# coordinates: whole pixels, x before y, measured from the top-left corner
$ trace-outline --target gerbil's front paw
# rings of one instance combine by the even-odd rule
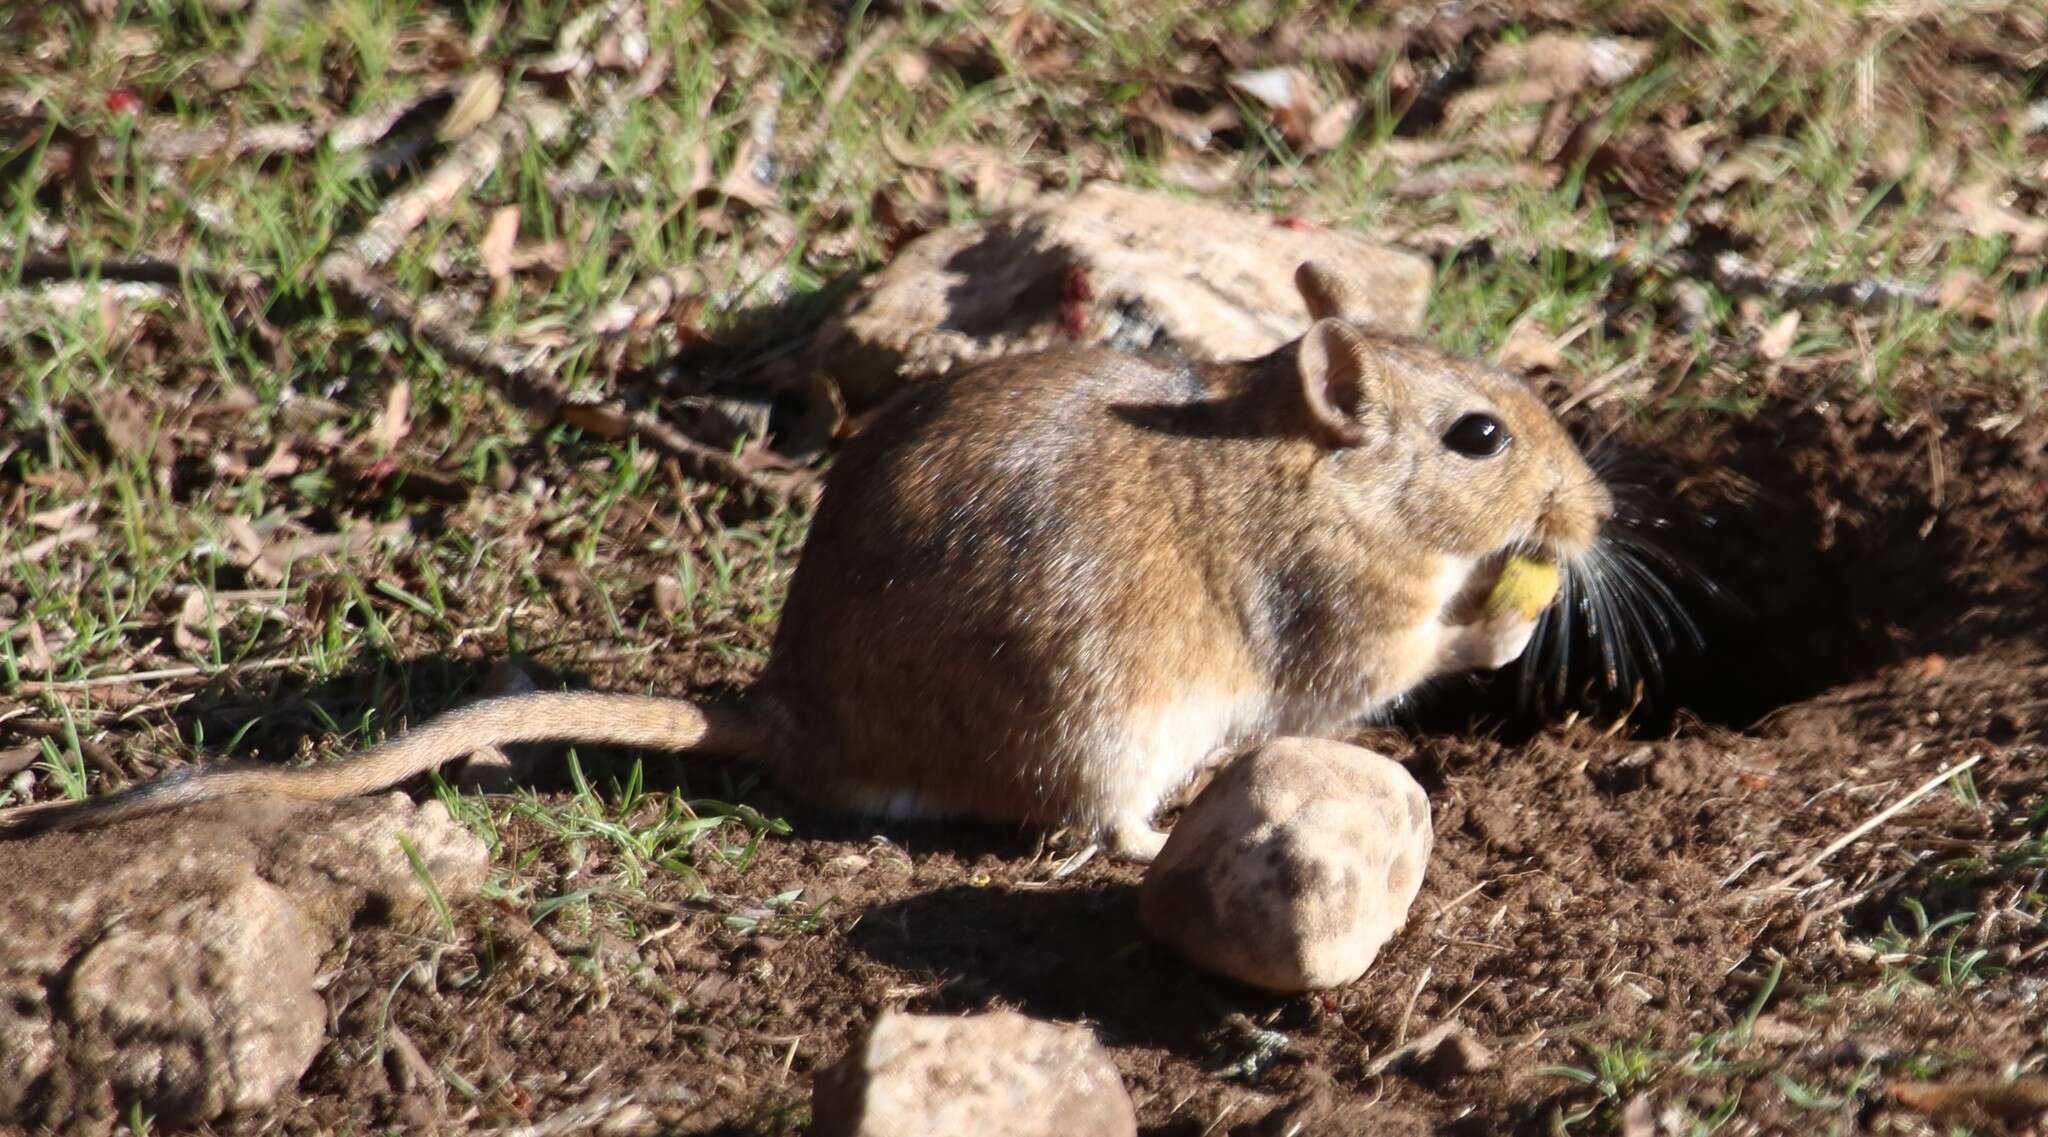
[[[1168,834],[1153,827],[1147,819],[1141,818],[1117,824],[1108,836],[1109,853],[1116,859],[1137,864],[1149,864],[1157,857],[1167,840]]]
[[[1479,669],[1498,669],[1518,659],[1533,636],[1537,621],[1509,612],[1449,629],[1446,670]]]

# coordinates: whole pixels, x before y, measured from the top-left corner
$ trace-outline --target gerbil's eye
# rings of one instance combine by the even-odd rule
[[[1457,420],[1443,436],[1443,441],[1447,448],[1462,455],[1473,458],[1485,458],[1498,455],[1511,444],[1512,436],[1504,424],[1496,417],[1483,413],[1469,413]]]

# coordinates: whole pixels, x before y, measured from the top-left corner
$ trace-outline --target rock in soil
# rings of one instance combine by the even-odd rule
[[[872,405],[909,382],[978,361],[1077,343],[1219,360],[1253,359],[1300,335],[1311,322],[1293,280],[1300,263],[1319,259],[1345,272],[1365,289],[1383,331],[1418,334],[1434,274],[1429,261],[1342,230],[1289,228],[1272,218],[1096,182],[1076,195],[1048,195],[988,221],[945,228],[910,243],[820,331],[813,365],[835,379],[850,406]]]
[[[1136,1112],[1113,1063],[1086,1028],[1038,1021],[1004,1010],[961,1017],[883,1012],[843,1059],[817,1074],[813,1101],[814,1137],[916,1137],[959,1134],[981,1137],[1136,1137]]]
[[[1390,937],[1401,927],[1420,887],[1433,837],[1429,801],[1421,788],[1400,764],[1365,749],[1329,740],[1296,738],[1275,740],[1238,758],[1225,768],[1183,813],[1140,887],[1140,914],[1149,933],[1199,966],[1259,987],[1289,993],[1338,986],[1361,976]]]
[[[268,800],[220,803],[91,830],[0,843],[0,877],[10,889],[0,933],[0,1123],[104,1133],[135,1106],[164,1126],[182,1127],[265,1106],[296,1083],[321,1046],[327,1010],[313,983],[323,960],[360,920],[419,920],[426,911],[426,891],[398,840],[410,840],[444,898],[452,902],[472,895],[484,880],[489,858],[484,845],[434,801],[417,806],[401,793],[316,807]]]

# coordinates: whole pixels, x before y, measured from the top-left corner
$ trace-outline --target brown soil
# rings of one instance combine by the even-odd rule
[[[580,971],[542,982],[512,962],[540,948],[511,910],[481,909],[472,947],[429,954],[416,939],[366,933],[329,989],[336,1037],[278,1116],[292,1129],[546,1117],[594,1094],[682,1086],[696,1101],[655,1107],[655,1117],[690,1134],[800,1131],[811,1070],[834,1059],[878,1007],[957,1012],[995,1006],[1092,1024],[1117,1057],[1149,1134],[1333,1132],[1540,1132],[1582,1107],[1617,1115],[1628,1086],[1611,1099],[1544,1066],[1593,1066],[1582,1044],[1625,1042],[1668,1051],[1740,1022],[1776,962],[1783,973],[1743,1054],[1839,1087],[1858,1072],[1995,1072],[2040,1046],[2022,997],[2048,970],[2033,921],[1977,921],[1970,941],[2013,969],[1965,998],[1883,1000],[1884,968],[1859,949],[1917,897],[1933,917],[2007,902],[1994,854],[2024,837],[2048,770],[2047,433],[2039,422],[1982,426],[1983,409],[1887,418],[1873,408],[1786,406],[1745,419],[1705,416],[1644,445],[1667,454],[1642,492],[1690,521],[1672,539],[1741,605],[1701,604],[1706,650],[1671,660],[1666,696],[1637,712],[1669,730],[1633,730],[1592,712],[1533,729],[1488,711],[1506,704],[1483,688],[1441,692],[1426,718],[1450,730],[1387,726],[1366,740],[1411,765],[1436,807],[1436,856],[1409,925],[1362,982],[1318,996],[1279,1000],[1202,975],[1143,939],[1135,915],[1135,870],[1097,862],[1055,882],[1052,857],[1010,834],[894,828],[883,842],[838,820],[791,813],[798,837],[770,841],[746,875],[712,881],[715,894],[803,891],[816,925],[741,932],[691,898],[684,880],[660,876],[640,902],[643,941],[541,927],[558,949],[604,962],[602,984]],[[1978,753],[1977,807],[1943,790],[1834,857],[1798,899],[1749,895],[1949,762]],[[1495,1053],[1495,1065],[1478,1074],[1368,1073],[1374,1057],[1452,1016]],[[1706,1113],[1739,1081],[1660,1065],[1652,1096]],[[416,1090],[379,1032],[388,1020],[432,1066],[476,1086],[476,1097]],[[1229,1069],[1253,1054],[1244,1021],[1287,1034],[1294,1046],[1250,1079]],[[1837,1106],[1851,1116],[1887,1114],[1879,1082],[1863,1078]],[[1782,1096],[1750,1094],[1743,1115],[1803,1124]],[[767,788],[746,797],[771,812],[787,804]],[[503,859],[537,835],[512,832]]]

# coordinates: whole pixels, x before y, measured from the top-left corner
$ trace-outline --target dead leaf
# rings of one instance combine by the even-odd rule
[[[436,127],[435,137],[444,142],[456,140],[471,133],[497,113],[504,93],[503,79],[497,71],[487,69],[472,74],[466,79],[449,108]]]
[[[234,546],[234,550],[239,556],[239,563],[244,563],[261,555],[268,544],[250,522],[241,516],[229,515],[222,520],[230,544]]]
[[[1523,318],[1514,324],[1497,352],[1496,361],[1503,367],[1524,372],[1557,371],[1563,366],[1562,343],[1550,335],[1538,321]]]
[[[173,644],[190,658],[206,658],[211,647],[214,609],[210,594],[203,589],[195,588],[187,593],[171,629]]]
[[[1801,313],[1795,309],[1784,312],[1759,334],[1756,347],[1759,356],[1768,361],[1775,362],[1784,358],[1790,352],[1801,322]]]
[[[47,671],[52,667],[54,660],[50,653],[48,643],[39,621],[30,618],[24,625],[17,625],[27,642],[27,649],[18,655],[20,669],[31,671]]]
[[[293,476],[301,470],[303,463],[290,442],[279,442],[256,472],[261,477],[267,480],[272,480]]]
[[[384,408],[375,416],[370,428],[370,435],[375,451],[380,454],[390,453],[410,432],[411,387],[409,380],[401,379],[394,382],[388,393]]]
[[[888,66],[899,83],[907,89],[913,89],[922,85],[930,75],[931,65],[929,57],[922,51],[906,48],[889,53],[887,60]]]
[[[780,191],[766,179],[773,167],[777,119],[783,95],[781,82],[770,79],[756,84],[747,97],[747,126],[736,149],[728,173],[717,185],[717,193],[728,199],[738,201],[764,213],[780,210]]]
[[[600,38],[591,55],[592,60],[598,68],[615,72],[638,73],[650,56],[649,38],[644,28],[634,26],[610,27]]]
[[[563,422],[596,437],[610,441],[624,438],[633,432],[633,422],[629,413],[615,404],[564,404],[557,413]]]
[[[2048,246],[2048,221],[2012,210],[2004,201],[1997,186],[1988,181],[1980,181],[1956,188],[1947,195],[1947,204],[1956,211],[1967,231],[1978,236],[2004,236],[2012,239],[2013,251],[2024,254],[2038,253]]]
[[[131,463],[146,463],[154,459],[167,461],[174,455],[169,452],[169,440],[157,436],[155,414],[135,394],[123,389],[116,389],[102,395],[97,401],[95,408],[108,445],[117,456]]]
[[[1703,122],[1684,129],[1669,129],[1662,131],[1660,137],[1667,159],[1673,168],[1690,176],[1705,164],[1706,141],[1722,128],[1719,123]]]
[[[1215,140],[1216,135],[1239,125],[1240,119],[1235,107],[1227,103],[1221,103],[1200,114],[1176,107],[1164,93],[1155,88],[1147,90],[1127,105],[1127,115],[1133,120],[1147,124],[1157,130],[1163,138],[1195,151],[1206,151]]]
[[[356,524],[340,532],[310,535],[278,543],[269,548],[261,560],[271,560],[286,568],[303,559],[335,557],[342,558],[352,557],[382,544],[390,543],[412,534],[412,520],[402,518],[378,525]]]
[[[1771,1046],[1797,1046],[1811,1041],[1816,1033],[1808,1028],[1788,1021],[1776,1014],[1762,1014],[1752,1021],[1748,1035],[1753,1042]]]
[[[1309,126],[1303,152],[1313,154],[1327,152],[1336,148],[1350,132],[1353,125],[1358,119],[1362,104],[1357,98],[1344,98],[1315,117]]]
[[[696,298],[701,292],[702,284],[695,268],[684,266],[638,281],[629,288],[619,301],[599,309],[586,320],[585,330],[588,335],[603,338],[646,331],[676,311],[687,299]]]
[[[81,499],[74,501],[68,505],[45,510],[30,514],[27,519],[30,524],[38,528],[49,530],[61,530],[88,507],[89,502]]]
[[[1373,146],[1368,154],[1398,171],[1405,172],[1460,156],[1473,147],[1469,140],[1388,138]]]
[[[42,757],[42,748],[38,745],[0,750],[0,779],[10,778],[32,765]]]
[[[38,563],[55,551],[65,546],[94,538],[100,533],[96,525],[87,523],[69,526],[50,536],[39,539],[12,553],[0,553],[0,569],[9,569],[20,565]]]
[[[476,249],[479,259],[492,283],[492,302],[501,301],[510,289],[514,270],[514,248],[520,221],[520,208],[516,205],[508,205],[497,210],[493,215],[482,238],[478,241]]]
[[[1630,1099],[1623,1111],[1621,1119],[1621,1137],[1657,1137],[1657,1129],[1652,1102],[1648,1095],[1640,1093]]]
[[[1325,152],[1339,143],[1358,113],[1358,101],[1346,100],[1330,107],[1306,70],[1289,65],[1231,73],[1226,80],[1229,86],[1264,107],[1285,141],[1298,153],[1306,155]]]
[[[1034,5],[1020,5],[1005,26],[1001,35],[1002,55],[1014,61],[1024,75],[1035,77],[1052,75],[1072,67],[1077,54],[1060,22]]]
[[[1488,49],[1478,65],[1477,78],[1483,84],[1517,80],[1531,80],[1550,85],[1557,94],[1588,87],[1611,87],[1636,74],[1651,58],[1655,46],[1647,40],[1612,37],[1585,37],[1563,32],[1544,32],[1520,42],[1501,42]]]
[[[2031,324],[2040,317],[2043,312],[2048,310],[2048,285],[2039,285],[2015,294],[2011,300],[2010,306],[2014,319],[2025,324]]]
[[[1226,80],[1228,84],[1276,113],[1296,113],[1301,105],[1316,100],[1311,78],[1299,67],[1277,66],[1254,70],[1233,72]]]
[[[1553,100],[1589,88],[1610,87],[1637,73],[1649,60],[1655,48],[1648,41],[1607,37],[1584,37],[1550,31],[1519,42],[1503,42],[1486,51],[1477,70],[1475,86],[1453,98],[1444,111],[1448,123],[1464,124],[1494,109]]]
[[[1231,190],[1239,184],[1242,178],[1243,162],[1242,157],[1218,155],[1201,159],[1181,157],[1170,159],[1161,165],[1159,172],[1162,181],[1197,194],[1218,194]]]
[[[970,189],[978,207],[985,211],[993,211],[1024,203],[1036,197],[1040,189],[1038,178],[1011,162],[1007,155],[993,149],[965,144],[942,146],[921,154],[912,149],[903,139],[885,128],[880,139],[883,149],[897,163],[913,169],[942,174]],[[912,184],[911,175],[905,175],[906,188]]]

